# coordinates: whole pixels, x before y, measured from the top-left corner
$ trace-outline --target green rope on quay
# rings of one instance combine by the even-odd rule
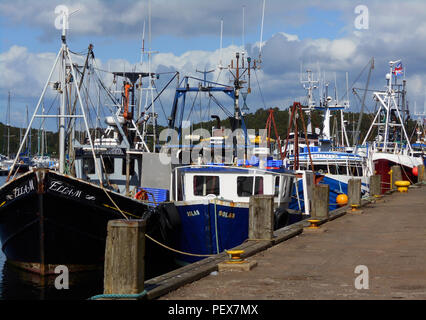
[[[95,300],[105,298],[110,298],[114,299],[123,298],[138,299],[143,297],[147,295],[148,292],[145,289],[144,291],[138,294],[104,294],[96,295],[88,299],[89,300]]]

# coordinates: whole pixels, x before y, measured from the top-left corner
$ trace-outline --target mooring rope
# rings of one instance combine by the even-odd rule
[[[216,256],[216,254],[195,254],[181,251],[170,247],[156,240],[150,236],[146,234],[145,233],[146,238],[147,238],[157,244],[173,252],[185,255],[199,257],[209,257]]]

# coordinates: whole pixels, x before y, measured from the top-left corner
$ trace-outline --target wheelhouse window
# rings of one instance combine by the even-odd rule
[[[350,168],[350,174],[353,176],[362,176],[363,174],[362,169],[363,168],[355,165],[352,165]]]
[[[135,159],[130,159],[129,172],[130,176],[134,175],[135,173]],[[122,161],[122,175],[126,175],[126,160],[125,157]]]
[[[193,180],[194,194],[196,196],[205,196],[211,194],[215,195],[219,195],[220,193],[219,177],[217,176],[194,176]]]
[[[329,167],[329,173],[332,174],[337,174],[338,170],[338,169],[337,165],[333,164],[330,164]]]
[[[252,195],[253,195],[253,177],[241,176],[237,178],[237,193],[239,197],[248,197]],[[256,177],[255,182],[254,191],[254,195],[262,195],[263,193],[263,177]]]
[[[315,169],[318,173],[327,174],[328,172],[328,166],[326,165],[315,165]]]
[[[275,179],[274,194],[274,195],[276,198],[279,194],[280,181],[280,177],[278,176],[276,176]]]
[[[95,167],[94,160],[91,156],[91,158],[84,158],[83,161],[83,171],[85,175],[92,174],[96,173],[95,172]]]
[[[341,164],[339,165],[338,166],[338,174],[342,175],[346,175],[348,174],[347,171],[347,166],[345,164]]]
[[[114,173],[114,159],[113,157],[106,156],[102,157],[104,170],[104,171],[106,174],[110,174]]]

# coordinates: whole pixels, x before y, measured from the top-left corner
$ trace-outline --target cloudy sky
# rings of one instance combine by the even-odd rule
[[[148,40],[148,0],[37,0],[0,0],[0,121],[5,122],[8,90],[12,96],[12,124],[23,126],[23,113],[27,104],[30,111],[34,109],[55,57],[60,47],[60,30],[55,28],[55,8],[59,5],[66,5],[71,13],[77,10],[71,17],[68,44],[73,52],[82,52],[92,42],[99,68],[117,71],[145,68],[141,64],[141,43],[144,20],[146,24],[146,46],[157,52],[153,57],[152,64],[153,71],[162,72],[179,71],[181,75],[201,76],[195,73],[196,69],[216,69],[210,77],[223,83],[229,83],[229,75],[217,68],[221,57],[224,65],[228,65],[235,52],[247,51],[246,55],[257,58],[259,53],[262,5],[263,0],[152,0],[151,45]],[[373,56],[375,61],[370,88],[382,89],[385,84],[384,77],[389,70],[388,61],[402,59],[404,74],[408,84],[409,101],[412,114],[416,101],[418,112],[423,110],[425,99],[426,75],[426,0],[367,0],[359,1],[339,0],[315,1],[266,0],[261,67],[251,79],[252,93],[246,100],[251,112],[263,106],[285,108],[292,102],[303,99],[305,92],[300,82],[300,68],[310,68],[315,72],[319,71],[332,88],[336,79],[338,96],[343,97],[346,89],[345,76],[348,71],[350,87],[359,78],[354,86],[359,88],[365,86],[367,72],[359,74]],[[162,98],[163,113],[169,114],[174,90],[169,90]],[[355,10],[359,4],[368,9],[368,27],[365,19],[360,19],[361,12]],[[220,53],[220,22],[223,18],[223,49]],[[350,100],[354,110],[360,109],[356,99],[351,93]],[[370,94],[367,99],[369,109],[373,109],[374,105]],[[157,86],[168,80],[165,75]],[[229,103],[224,97],[224,104]]]

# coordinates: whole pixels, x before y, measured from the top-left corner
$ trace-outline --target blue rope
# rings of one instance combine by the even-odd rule
[[[116,299],[123,298],[134,299],[138,299],[143,297],[147,295],[148,292],[145,289],[144,291],[138,294],[104,294],[96,295],[88,299],[89,300],[95,300],[105,298]]]

